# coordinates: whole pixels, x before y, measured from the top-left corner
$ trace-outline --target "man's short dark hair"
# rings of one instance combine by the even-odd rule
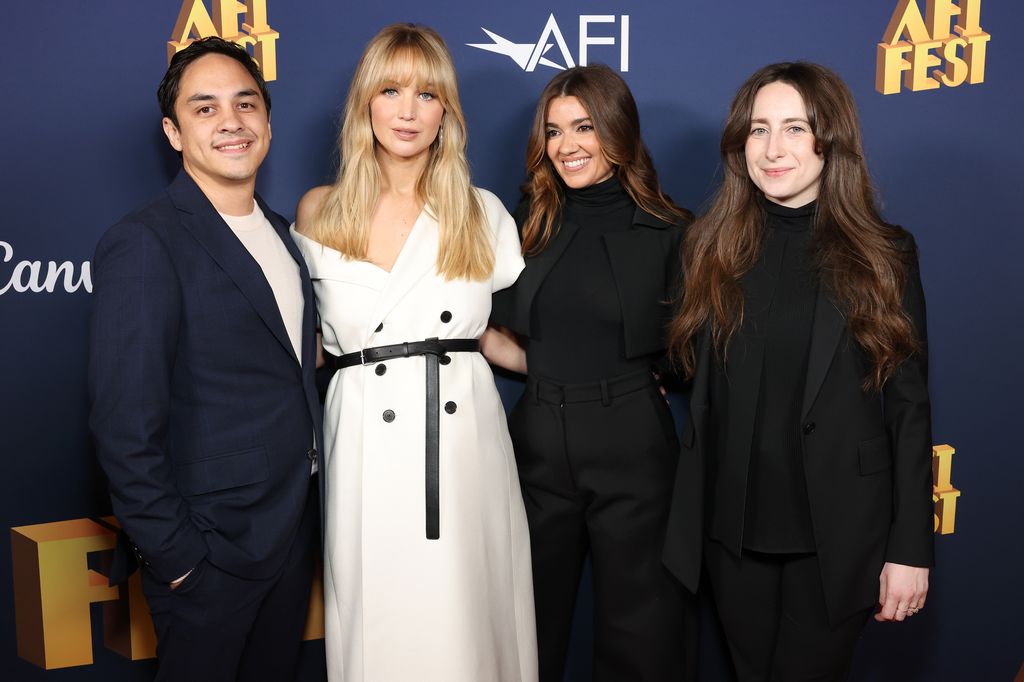
[[[212,36],[194,41],[187,47],[174,55],[158,88],[157,95],[162,115],[170,119],[177,127],[178,123],[174,107],[179,91],[180,80],[187,67],[198,59],[209,54],[220,54],[231,58],[241,63],[257,84],[269,116],[271,108],[271,98],[266,84],[258,65],[243,47],[216,36]]]

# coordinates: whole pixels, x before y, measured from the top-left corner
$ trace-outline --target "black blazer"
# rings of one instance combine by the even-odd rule
[[[157,579],[168,582],[183,575],[205,557],[219,567],[242,577],[261,578],[274,574],[285,559],[301,517],[309,487],[311,450],[322,437],[321,413],[314,385],[315,358],[314,301],[307,268],[289,234],[286,222],[257,197],[257,201],[299,267],[305,301],[300,367],[271,289],[259,266],[194,182],[183,170],[161,197],[112,226],[100,240],[93,263],[95,279],[89,327],[90,424],[99,461],[108,475],[114,513],[135,544],[137,554]]]
[[[624,225],[620,231],[607,233],[604,237],[622,312],[626,358],[634,358],[661,352],[666,348],[666,330],[672,316],[671,300],[675,292],[680,272],[680,248],[685,222],[668,223],[637,207],[631,224]],[[493,296],[491,320],[529,338],[538,332],[531,329],[531,312],[537,292],[581,226],[571,221],[563,221],[543,251],[536,255],[525,257],[526,266],[513,286],[498,292]],[[529,212],[528,200],[523,200],[513,214],[520,232]]]
[[[880,393],[861,389],[870,362],[850,335],[846,321],[822,285],[817,296],[802,407],[803,460],[813,528],[829,615],[832,623],[878,602],[878,576],[885,561],[928,568],[933,562],[933,522],[930,409],[925,352],[904,362]],[[702,544],[705,531],[738,556],[741,550],[747,475],[760,380],[763,343],[751,333],[743,354],[730,353],[728,404],[729,427],[723,438],[711,427],[709,389],[715,374],[709,333],[699,340],[690,407],[691,419],[684,431],[663,561],[689,590],[697,590],[700,575]],[[913,256],[902,303],[923,346],[927,347],[925,305],[912,237],[902,246]],[[766,276],[754,286],[744,286],[749,311],[771,299],[773,280]]]

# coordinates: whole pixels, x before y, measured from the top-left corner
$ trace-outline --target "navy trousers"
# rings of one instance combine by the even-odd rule
[[[143,587],[157,634],[158,682],[281,682],[295,679],[315,563],[319,548],[319,500],[314,476],[300,526],[288,551],[288,557],[278,574],[268,579],[250,580],[230,574],[203,559],[175,590],[143,570]]]

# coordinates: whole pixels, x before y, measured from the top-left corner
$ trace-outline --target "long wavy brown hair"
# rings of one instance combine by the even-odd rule
[[[909,266],[917,257],[905,244],[913,244],[904,230],[883,222],[876,208],[874,193],[865,164],[857,111],[850,90],[836,74],[817,64],[801,62],[768,65],[755,73],[739,88],[730,108],[720,145],[725,177],[706,214],[690,227],[683,244],[684,277],[678,311],[669,329],[670,352],[687,377],[696,370],[696,345],[702,332],[709,327],[716,357],[723,363],[729,341],[742,324],[744,302],[741,281],[760,255],[765,217],[760,191],[749,178],[744,154],[755,96],[761,88],[776,81],[791,85],[801,94],[818,153],[824,157],[813,229],[817,273],[829,296],[846,317],[849,331],[871,363],[862,388],[879,390],[905,358],[922,350],[909,319],[902,309],[901,298]]]
[[[543,250],[558,229],[558,219],[564,199],[563,184],[547,155],[547,111],[552,100],[559,97],[575,96],[591,118],[602,152],[611,164],[626,192],[639,207],[667,222],[693,219],[690,212],[674,204],[661,190],[650,154],[641,138],[638,109],[628,86],[620,76],[607,66],[596,64],[571,68],[559,73],[547,84],[538,101],[527,147],[527,180],[521,189],[530,202],[530,210],[522,230],[522,249],[524,254],[533,255]]]

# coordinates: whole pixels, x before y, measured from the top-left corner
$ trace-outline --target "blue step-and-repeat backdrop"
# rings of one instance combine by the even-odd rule
[[[568,65],[602,62],[621,72],[636,94],[647,142],[668,193],[699,213],[717,182],[719,133],[731,95],[752,70],[771,62],[802,59],[825,63],[848,81],[860,106],[869,162],[886,217],[916,234],[929,307],[937,559],[926,611],[902,625],[870,623],[858,647],[854,680],[1020,680],[1024,670],[1024,513],[1024,461],[1015,433],[1020,420],[1024,307],[1020,275],[1024,146],[1024,4],[1010,0],[867,0],[860,2],[717,0],[576,0],[334,2],[327,0],[95,0],[5,3],[0,86],[0,188],[5,219],[0,227],[0,522],[7,528],[0,553],[0,678],[7,680],[149,680],[155,671],[153,633],[138,583],[109,589],[101,571],[114,538],[104,477],[94,460],[86,426],[85,333],[94,243],[109,224],[161,191],[180,165],[161,132],[155,89],[172,51],[195,36],[215,33],[247,44],[272,82],[274,142],[259,177],[259,191],[277,211],[290,216],[303,191],[332,178],[338,118],[354,66],[366,41],[388,22],[427,23],[445,36],[456,62],[469,131],[473,180],[514,206],[523,176],[525,142],[535,99],[550,76]],[[702,614],[701,678],[727,681],[731,675],[713,613],[705,601]],[[589,602],[583,589],[568,679],[589,680]],[[303,679],[321,679],[322,612],[312,609]],[[508,403],[522,388],[514,380],[498,379]],[[682,421],[685,396],[672,396]]]

